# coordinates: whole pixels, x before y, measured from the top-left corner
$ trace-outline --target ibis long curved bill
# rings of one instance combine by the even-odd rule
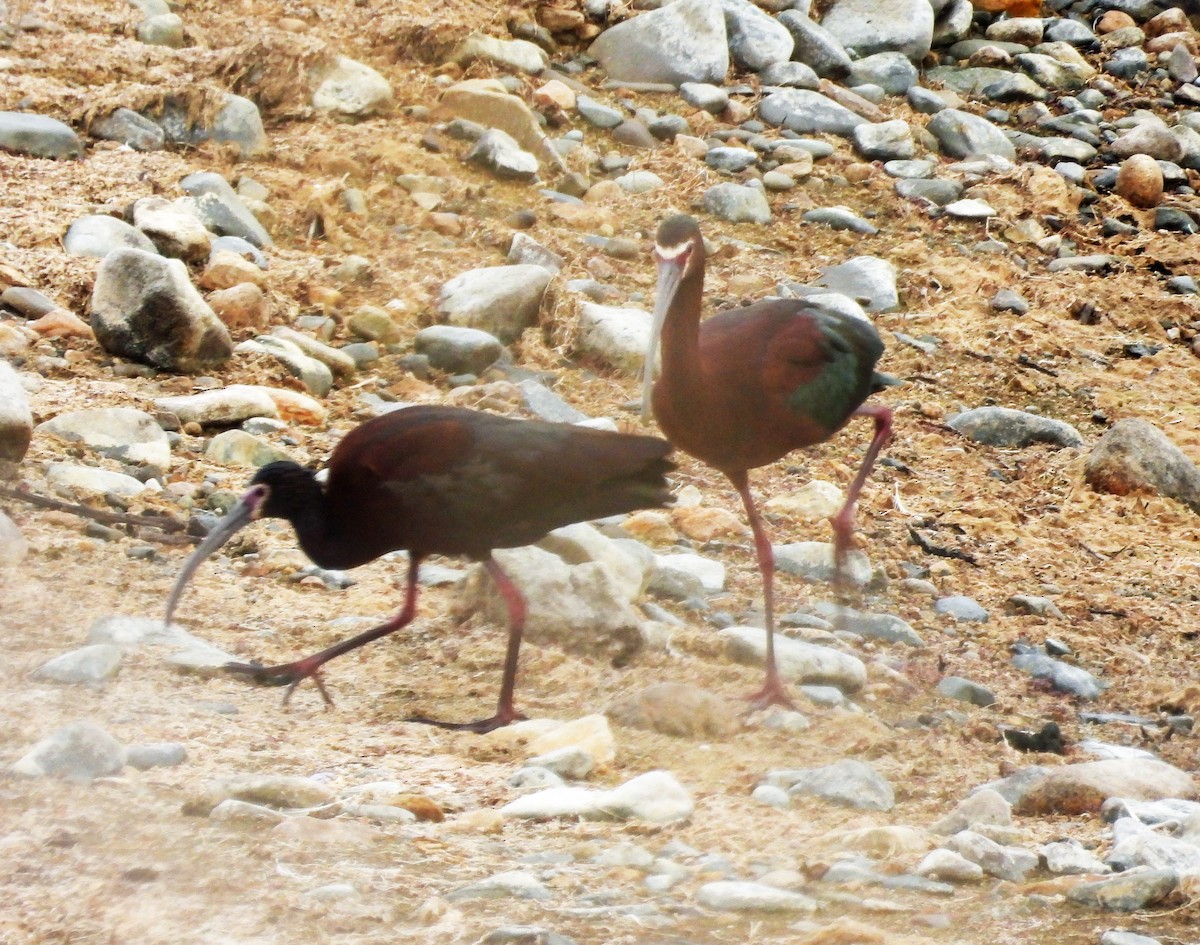
[[[269,487],[258,483],[248,490],[231,510],[217,523],[204,540],[193,552],[184,565],[177,578],[167,602],[164,623],[170,624],[177,604],[189,581],[204,561],[223,546],[241,529],[261,516],[262,507],[269,493]]]
[[[643,422],[649,420],[651,413],[651,398],[658,352],[663,328],[669,310],[678,291],[685,269],[686,258],[669,257],[656,252],[658,271],[654,308],[649,339],[643,366],[643,383],[641,413]]]

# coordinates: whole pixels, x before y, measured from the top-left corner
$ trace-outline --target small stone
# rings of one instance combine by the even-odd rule
[[[761,187],[746,186],[733,183],[720,183],[708,189],[704,195],[704,205],[708,212],[721,219],[733,223],[746,222],[764,224],[770,222],[772,216],[770,206]]]
[[[527,759],[527,765],[545,768],[562,778],[572,780],[584,780],[595,769],[596,763],[590,752],[578,745],[568,745]]]
[[[964,595],[956,595],[942,598],[935,601],[934,608],[938,614],[951,617],[957,621],[986,623],[990,616],[988,611],[971,598]]]
[[[816,900],[804,894],[752,882],[722,880],[704,884],[696,891],[696,902],[705,907],[720,911],[786,913],[809,913],[817,911],[818,905]]]
[[[1085,478],[1094,490],[1124,495],[1143,490],[1161,494],[1179,501],[1195,511],[1200,511],[1200,469],[1158,429],[1146,421],[1138,419],[1126,419],[1114,424],[1089,454],[1085,467]]]
[[[226,430],[211,438],[204,452],[205,458],[211,462],[225,466],[257,468],[276,461],[294,461],[293,457],[285,451],[254,436],[241,430]]]
[[[785,788],[791,796],[810,795],[841,805],[860,809],[888,811],[895,803],[894,792],[890,784],[868,763],[854,760],[844,760],[817,768],[773,771],[766,776],[766,782]]]
[[[431,367],[454,374],[463,373],[480,374],[500,357],[504,349],[499,340],[488,332],[477,329],[444,325],[436,325],[421,330],[414,338],[414,350],[428,357]]]
[[[732,734],[738,727],[736,713],[728,701],[692,684],[667,682],[650,686],[631,697],[618,701],[606,709],[607,716],[617,724],[685,738],[718,738]]]
[[[192,792],[184,802],[182,808],[183,813],[190,816],[208,816],[217,805],[228,798],[280,810],[294,810],[326,807],[336,799],[329,789],[312,779],[289,775],[259,774],[248,774],[228,777],[211,782]]]
[[[170,48],[183,48],[186,44],[183,19],[175,13],[166,13],[160,15],[148,17],[137,24],[136,33],[138,40],[148,45],[164,46]]]
[[[129,746],[127,750],[127,764],[139,770],[147,770],[158,767],[173,767],[183,763],[187,757],[187,751],[185,746],[179,743],[171,742],[155,743]]]
[[[1164,182],[1162,169],[1154,158],[1146,154],[1133,154],[1121,163],[1113,190],[1136,207],[1148,208],[1157,206],[1162,199]]]
[[[939,680],[937,687],[938,693],[949,698],[965,702],[982,707],[986,707],[996,704],[998,700],[995,694],[985,686],[957,676],[947,676]]]
[[[1113,911],[1132,912],[1148,908],[1162,901],[1174,891],[1180,881],[1175,870],[1165,869],[1139,868],[1124,872],[1113,878],[1075,885],[1067,893],[1068,900],[1081,905]]]
[[[463,65],[481,61],[533,75],[542,72],[548,66],[548,57],[545,51],[535,44],[524,39],[504,40],[481,33],[472,33],[462,40],[450,56],[450,61]]]
[[[393,104],[393,91],[388,80],[373,68],[342,55],[337,55],[331,63],[310,77],[317,85],[312,98],[313,107],[318,111],[344,116],[359,118],[387,112]]]
[[[98,725],[90,721],[77,721],[67,725],[38,742],[9,769],[13,774],[26,777],[61,777],[69,781],[86,782],[96,778],[116,774],[126,763],[126,749]]]
[[[47,116],[21,112],[0,111],[0,149],[16,153],[45,158],[72,158],[80,156],[83,149],[80,139],[69,126],[58,120]]]
[[[72,223],[63,239],[63,247],[70,255],[100,258],[104,258],[118,249],[131,248],[150,253],[158,253],[151,240],[138,229],[115,217],[104,215],[92,215],[79,218]]]
[[[977,882],[983,878],[984,874],[982,867],[951,850],[937,849],[928,853],[915,869],[916,875],[957,883]]]
[[[1006,826],[1012,824],[1012,805],[998,792],[989,788],[985,788],[969,795],[956,806],[954,810],[931,825],[931,832],[942,835],[949,835],[971,828],[989,825]]]
[[[114,676],[119,670],[122,658],[122,648],[109,644],[93,644],[55,657],[45,663],[34,672],[33,677],[41,681],[98,686]]]
[[[502,179],[531,180],[537,176],[539,169],[538,160],[534,155],[522,149],[515,139],[502,130],[493,128],[484,132],[466,156],[467,161],[483,167]]]
[[[1036,443],[1045,443],[1060,447],[1081,447],[1084,442],[1082,436],[1071,426],[1065,422],[1023,411],[999,407],[980,407],[954,415],[947,422],[949,426],[970,439],[992,446],[1014,448],[1020,448]]]
[[[442,288],[438,305],[439,312],[449,324],[488,331],[506,344],[516,340],[524,329],[535,323],[542,298],[553,274],[539,265],[516,265],[481,268],[463,273],[448,281]]]

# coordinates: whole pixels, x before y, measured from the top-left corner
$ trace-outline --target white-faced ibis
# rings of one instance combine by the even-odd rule
[[[699,224],[687,215],[675,215],[662,222],[655,237],[658,278],[653,324],[644,376],[643,415],[651,406],[661,429],[674,445],[725,474],[739,492],[750,522],[763,583],[766,632],[766,678],[763,688],[751,696],[755,706],[792,705],[777,669],[774,651],[774,553],[749,488],[747,471],[776,461],[793,450],[819,443],[834,435],[853,416],[871,417],[876,430],[841,510],[832,518],[835,540],[835,580],[841,585],[852,534],[854,508],[864,483],[891,429],[891,410],[862,402],[887,382],[874,368],[885,347],[875,329],[866,319],[831,313],[800,300],[765,300],[701,321],[706,255]],[[661,338],[661,377],[652,387],[653,367]]]
[[[267,516],[290,520],[305,554],[321,568],[346,569],[367,563],[392,550],[408,550],[409,560],[404,606],[392,620],[295,662],[273,666],[231,662],[225,668],[264,684],[289,686],[285,701],[302,679],[313,678],[327,704],[331,702],[318,673],[329,660],[402,628],[415,617],[419,563],[430,554],[463,556],[483,563],[508,607],[509,634],[497,714],[472,723],[444,723],[422,718],[410,720],[483,733],[521,718],[512,701],[526,607],[523,595],[492,556],[493,549],[526,545],[563,525],[666,504],[670,497],[664,476],[674,465],[666,458],[671,445],[657,437],[624,434],[555,423],[507,418],[458,407],[417,406],[391,412],[359,425],[332,452],[324,485],[310,470],[291,462],[273,462],[259,469],[241,500],[214,528],[186,562],[169,597],[166,619],[169,623],[183,589],[200,564],[248,523]]]

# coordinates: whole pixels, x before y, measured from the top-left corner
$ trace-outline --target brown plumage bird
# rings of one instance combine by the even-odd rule
[[[666,504],[670,497],[664,475],[674,467],[667,457],[671,445],[657,437],[623,434],[555,423],[507,418],[465,409],[419,405],[391,412],[354,428],[334,449],[323,485],[312,471],[291,462],[271,462],[256,473],[247,492],[186,562],[169,597],[166,619],[169,624],[184,587],[201,563],[244,526],[259,518],[274,517],[290,520],[305,554],[322,568],[353,569],[390,551],[405,550],[410,553],[404,605],[394,619],[298,661],[275,666],[233,663],[225,668],[265,684],[288,686],[287,698],[302,679],[313,678],[327,703],[331,702],[318,674],[329,660],[403,628],[415,615],[419,563],[430,555],[462,556],[482,562],[508,606],[509,636],[497,712],[470,724],[412,720],[484,733],[521,717],[512,700],[525,615],[524,597],[492,556],[493,549],[530,544],[562,525]]]
[[[755,706],[792,705],[776,664],[774,649],[773,550],[749,487],[748,470],[775,462],[791,451],[825,441],[855,416],[871,417],[876,430],[841,510],[834,517],[836,577],[843,581],[845,559],[851,545],[854,509],[865,480],[891,430],[891,410],[862,402],[890,380],[874,371],[885,346],[873,326],[863,318],[831,313],[801,300],[766,300],[701,321],[706,256],[699,224],[687,215],[675,215],[662,222],[655,237],[658,281],[650,344],[645,361],[643,414],[650,406],[663,432],[674,445],[725,474],[740,494],[752,531],[763,584],[766,628],[766,677],[762,689],[750,696]],[[661,377],[653,384],[653,367],[661,340]]]

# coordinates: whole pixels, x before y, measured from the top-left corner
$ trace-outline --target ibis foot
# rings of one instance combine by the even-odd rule
[[[528,719],[525,715],[514,710],[496,712],[495,716],[470,722],[460,723],[437,720],[425,717],[409,717],[405,721],[432,726],[448,730],[459,731],[468,731],[478,734],[485,734],[506,726],[516,721],[522,721]]]
[[[311,659],[303,659],[290,663],[271,666],[264,666],[258,663],[242,663],[234,662],[226,663],[223,668],[229,673],[248,677],[257,684],[267,686],[287,686],[282,703],[285,707],[299,684],[306,679],[311,679],[318,690],[327,708],[332,708],[334,703],[325,686],[320,674],[320,668],[324,661],[315,661]]]
[[[749,703],[751,712],[765,709],[771,706],[780,706],[789,710],[795,711],[796,707],[790,696],[782,679],[776,674],[769,674],[762,688],[746,697]]]

